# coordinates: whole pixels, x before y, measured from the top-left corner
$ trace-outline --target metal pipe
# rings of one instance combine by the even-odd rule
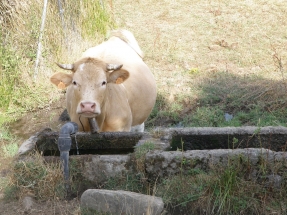
[[[43,10],[42,17],[42,23],[41,23],[39,39],[38,44],[37,52],[35,65],[34,80],[35,81],[37,77],[38,73],[38,66],[41,53],[42,45],[42,40],[44,29],[46,16],[48,0],[44,0]]]
[[[71,146],[72,142],[71,137],[70,135],[76,133],[78,130],[78,126],[76,123],[72,122],[68,122],[61,127],[59,135],[58,143],[58,147],[60,151],[60,158],[63,164],[63,170],[64,174],[65,186],[68,193],[70,188],[69,181],[69,153]]]

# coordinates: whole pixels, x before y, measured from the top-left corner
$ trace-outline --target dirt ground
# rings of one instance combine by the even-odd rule
[[[9,130],[13,135],[17,136],[17,140],[19,137],[22,142],[27,139],[33,134],[42,130],[46,128],[50,128],[55,131],[59,130],[64,123],[63,121],[59,120],[60,117],[65,109],[65,95],[64,92],[60,99],[56,102],[51,104],[45,108],[37,111],[26,113],[20,118],[14,122],[8,125]]]
[[[69,201],[59,201],[37,202],[36,201],[25,203],[25,201],[10,202],[6,202],[3,200],[0,201],[0,214],[3,215],[18,215],[22,214],[37,215],[76,215],[80,214],[79,201],[78,197],[74,199]]]

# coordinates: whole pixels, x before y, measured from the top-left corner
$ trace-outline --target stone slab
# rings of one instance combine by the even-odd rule
[[[127,191],[117,191],[93,189],[88,189],[82,194],[81,199],[81,209],[96,212],[102,212],[107,213],[113,215],[125,214],[140,215],[146,214],[153,215],[160,215],[164,208],[164,204],[161,198]]]

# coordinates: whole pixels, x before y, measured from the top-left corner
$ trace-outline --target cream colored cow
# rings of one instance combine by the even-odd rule
[[[155,103],[156,97],[156,85],[154,77],[147,65],[142,60],[143,55],[139,46],[132,33],[126,30],[118,30],[111,33],[112,36],[106,41],[97,46],[91,48],[84,52],[82,58],[73,64],[58,64],[60,68],[72,71],[70,74],[60,72],[56,73],[50,78],[51,82],[60,88],[67,88],[67,109],[72,121],[78,124],[80,130],[89,131],[90,127],[89,120],[95,118],[99,133],[100,131],[130,131],[133,126],[142,125],[149,115]]]

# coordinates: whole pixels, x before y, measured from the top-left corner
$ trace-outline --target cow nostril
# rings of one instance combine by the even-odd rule
[[[94,112],[96,108],[96,103],[94,102],[81,102],[80,105],[82,112]]]

